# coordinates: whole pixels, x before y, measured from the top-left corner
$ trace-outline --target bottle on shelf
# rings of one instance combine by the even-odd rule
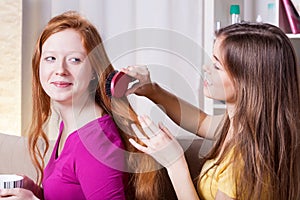
[[[263,22],[261,15],[257,15],[256,22],[260,23]]]
[[[271,24],[276,25],[275,18],[276,13],[275,2],[271,2],[267,4],[267,17],[266,22]]]
[[[240,15],[240,6],[236,4],[235,5],[231,5],[230,7],[231,23],[232,24],[241,22]]]

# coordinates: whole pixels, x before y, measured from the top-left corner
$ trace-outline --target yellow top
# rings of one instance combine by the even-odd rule
[[[202,169],[200,174],[200,178],[202,177],[199,184],[198,185],[198,191],[201,196],[202,197],[206,200],[210,200],[210,199],[214,200],[216,196],[218,190],[222,192],[231,198],[235,198],[236,196],[236,188],[235,181],[233,177],[233,162],[232,154],[233,156],[233,151],[232,149],[229,153],[219,165],[214,165],[216,166],[212,167],[217,161],[217,159],[214,159],[206,161]],[[210,169],[208,168],[213,167]],[[206,170],[209,169],[209,171]]]

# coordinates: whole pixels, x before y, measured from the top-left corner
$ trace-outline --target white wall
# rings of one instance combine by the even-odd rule
[[[22,77],[21,81],[22,85],[21,94],[21,98],[22,106],[21,111],[22,125],[21,129],[22,135],[25,135],[29,125],[31,118],[32,109],[31,94],[31,78],[32,74],[31,67],[31,61],[33,53],[35,43],[42,29],[47,22],[50,18],[51,11],[48,6],[51,6],[51,1],[31,0],[25,0],[22,4],[22,58],[21,56],[22,62]]]
[[[130,65],[137,64],[144,64],[148,65],[153,80],[158,82],[167,89],[179,95],[195,105],[199,106],[199,88],[201,61],[202,55],[205,51],[202,49],[203,39],[203,1],[195,0],[185,1],[173,0],[175,1],[163,0],[112,0],[62,0],[43,1],[34,0],[23,2],[23,24],[27,24],[23,27],[23,41],[25,44],[23,50],[23,69],[30,65],[31,55],[34,41],[42,28],[50,17],[54,16],[68,10],[76,10],[86,16],[90,21],[96,25],[104,41],[109,56],[115,68],[119,68]],[[175,126],[150,102],[143,98],[130,97],[131,101],[139,114],[149,114],[156,121],[164,121],[172,126],[177,130]],[[24,71],[23,76],[24,76],[23,89],[28,95],[30,88],[29,73]],[[25,128],[28,123],[27,116],[31,106],[24,106],[23,125]],[[24,96],[23,102],[27,105],[30,99],[29,96]]]
[[[0,0],[0,23],[1,27],[0,38],[0,84],[0,133],[3,133],[20,135],[21,131],[21,38],[22,16],[22,0]]]

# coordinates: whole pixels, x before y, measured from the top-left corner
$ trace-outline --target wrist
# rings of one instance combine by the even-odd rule
[[[167,171],[170,176],[173,175],[175,175],[179,173],[182,174],[187,173],[185,174],[189,174],[189,169],[186,161],[184,156],[181,156],[180,158],[175,161],[175,162],[170,165],[166,167]]]
[[[159,99],[159,96],[161,92],[161,88],[156,82],[152,82],[152,83],[147,84],[146,88],[147,86],[147,88],[145,96],[146,97],[149,99],[150,99],[155,102],[156,102],[157,99]]]

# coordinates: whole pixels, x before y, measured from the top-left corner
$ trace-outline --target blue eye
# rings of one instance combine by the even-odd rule
[[[70,61],[75,63],[79,63],[83,61],[79,58],[71,58]]]
[[[47,56],[49,57],[45,57],[44,60],[50,62],[52,62],[56,60],[56,58],[52,56]]]
[[[220,68],[216,65],[218,64],[213,64],[213,65],[216,70],[220,70]]]

